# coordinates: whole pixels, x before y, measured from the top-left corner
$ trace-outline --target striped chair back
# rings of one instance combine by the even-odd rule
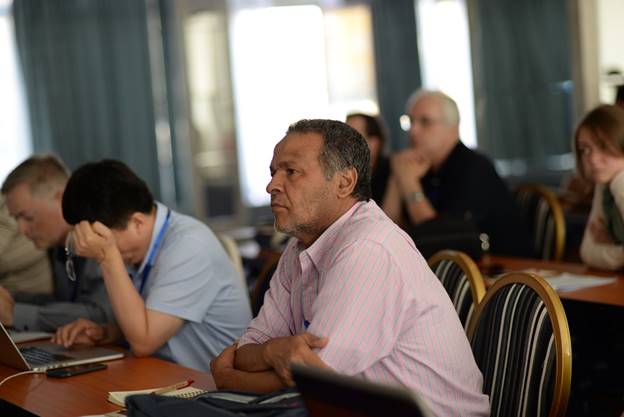
[[[531,235],[533,251],[533,257],[546,260],[560,260],[563,255],[565,243],[565,221],[562,208],[555,194],[547,188],[541,185],[531,184],[525,184],[518,187],[515,191],[515,199],[524,216],[531,228]]]
[[[451,250],[443,250],[433,255],[429,260],[429,266],[441,282],[452,301],[459,316],[461,322],[466,331],[477,306],[485,294],[485,285],[481,274],[476,264],[469,256],[462,252]]]
[[[509,273],[498,279],[488,291],[477,312],[468,334],[476,361],[484,376],[484,392],[490,396],[491,417],[556,417],[565,415],[570,390],[571,376],[571,342],[566,316],[559,298],[552,288],[541,278],[534,274],[524,273]]]

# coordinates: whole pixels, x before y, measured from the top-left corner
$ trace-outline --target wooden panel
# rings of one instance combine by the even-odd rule
[[[107,401],[108,391],[138,390],[165,386],[184,380],[191,379],[195,381],[194,386],[208,390],[215,390],[215,385],[211,375],[154,358],[137,358],[129,356],[120,360],[108,362],[108,369],[62,379],[48,378],[44,374],[22,375],[8,381],[0,387],[0,398],[17,405],[35,414],[50,417],[64,417],[72,415],[86,415],[101,414],[120,409]],[[19,371],[12,368],[0,365],[0,380]]]

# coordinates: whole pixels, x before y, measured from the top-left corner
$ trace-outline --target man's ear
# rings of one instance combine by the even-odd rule
[[[53,198],[54,200],[59,202],[59,204],[63,204],[62,203],[63,194],[64,190],[58,190],[54,193]]]
[[[346,198],[350,196],[353,192],[357,183],[358,175],[356,169],[351,167],[337,173],[338,177],[338,198]]]
[[[127,227],[134,229],[136,234],[142,234],[145,232],[147,223],[146,214],[139,212],[135,212],[129,217]]]

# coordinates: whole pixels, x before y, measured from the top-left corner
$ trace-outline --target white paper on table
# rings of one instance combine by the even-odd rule
[[[586,288],[610,284],[616,281],[617,277],[601,277],[590,275],[583,275],[564,272],[558,272],[550,270],[531,270],[526,272],[532,272],[544,278],[554,290],[561,292],[571,291]]]

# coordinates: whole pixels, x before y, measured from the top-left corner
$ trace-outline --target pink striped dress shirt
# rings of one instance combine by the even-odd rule
[[[281,258],[265,298],[263,307],[239,342],[239,346],[249,343],[263,343],[273,338],[298,334],[305,331],[329,338],[328,346],[317,351],[321,359],[338,372],[358,376],[371,381],[405,386],[412,389],[424,398],[436,416],[489,416],[489,398],[482,393],[482,376],[476,364],[467,338],[448,295],[419,252],[410,237],[391,221],[372,200],[358,203],[329,227],[310,247],[306,248],[292,238]]]

